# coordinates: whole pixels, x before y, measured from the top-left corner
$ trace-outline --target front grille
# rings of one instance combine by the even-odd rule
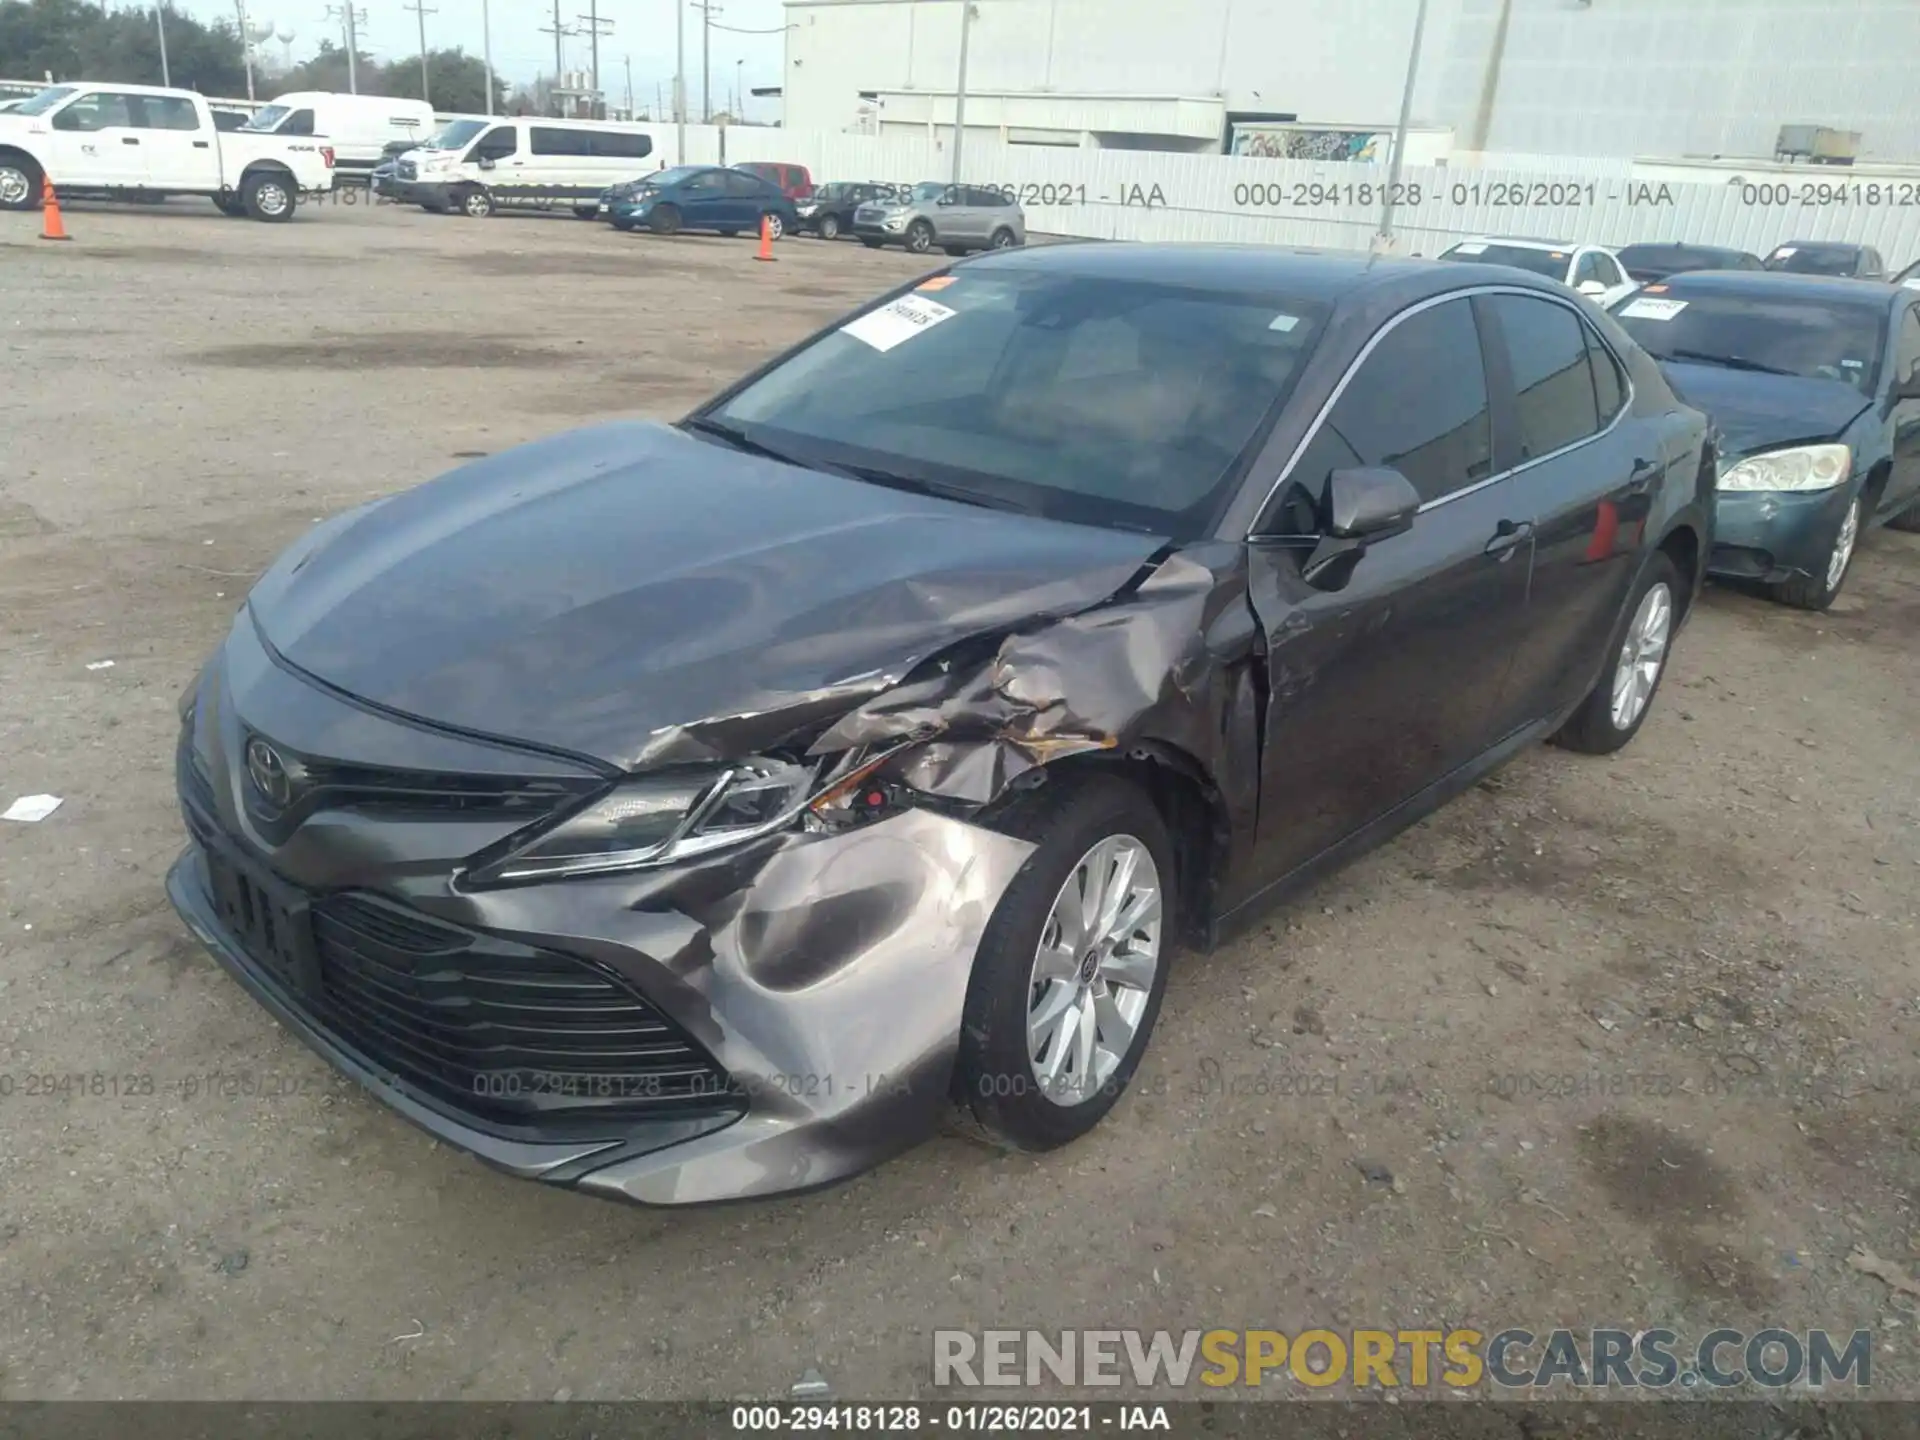
[[[316,902],[311,913],[318,988],[313,1002],[317,1017],[362,1054],[443,1103],[487,1122],[536,1126],[543,1134],[603,1132],[611,1120],[741,1107],[727,1076],[671,1021],[610,974],[571,957],[450,926],[369,894],[343,893]]]

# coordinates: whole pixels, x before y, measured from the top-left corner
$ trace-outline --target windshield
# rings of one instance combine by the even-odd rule
[[[460,120],[449,124],[422,144],[420,148],[440,151],[460,149],[474,139],[493,122],[484,120]]]
[[[1288,394],[1321,326],[1322,307],[1280,296],[1220,292],[1041,271],[943,275],[827,334],[694,422],[729,425],[751,444],[821,468],[864,470],[864,478],[1069,520],[1189,538],[1201,534],[1234,480],[1238,462]]]
[[[1706,248],[1662,246],[1628,246],[1617,252],[1617,257],[1632,277],[1642,280],[1660,280],[1676,274],[1692,271],[1738,268],[1738,252]]]
[[[1775,251],[1765,262],[1765,268],[1772,271],[1842,277],[1851,277],[1856,273],[1858,256],[1852,249],[1810,248],[1787,246]]]
[[[275,129],[292,111],[290,107],[277,104],[270,104],[255,112],[240,129],[257,132],[269,132]]]
[[[9,113],[28,115],[43,114],[77,91],[76,86],[55,86],[43,90],[16,105]]]
[[[1443,260],[1496,264],[1519,268],[1550,279],[1565,280],[1570,255],[1564,251],[1554,251],[1489,242],[1468,242],[1454,247],[1438,257]]]
[[[1708,364],[1837,381],[1869,394],[1877,383],[1884,317],[1877,308],[1808,299],[1729,294],[1656,296],[1644,294],[1626,300],[1612,313],[1635,340],[1656,359]]]
[[[642,177],[638,183],[644,188],[667,188],[678,184],[692,177],[708,167],[693,165],[673,167]]]
[[[911,194],[912,200],[917,203],[925,203],[937,201],[947,189],[946,182],[921,182],[913,187]]]

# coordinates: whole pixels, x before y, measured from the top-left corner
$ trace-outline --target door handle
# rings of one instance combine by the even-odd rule
[[[1628,479],[1628,490],[1633,493],[1644,491],[1662,471],[1662,467],[1656,462],[1637,459]]]
[[[1503,560],[1531,538],[1534,527],[1531,521],[1515,521],[1502,519],[1498,524],[1495,533],[1484,548],[1484,554]]]
[[[209,142],[202,140],[192,142],[193,148],[205,149],[209,148]]]
[[[125,145],[132,145],[136,146],[141,143],[137,137],[122,137],[121,143]]]

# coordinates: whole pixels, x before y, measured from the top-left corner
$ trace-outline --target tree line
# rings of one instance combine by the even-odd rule
[[[0,0],[0,79],[111,82],[160,85],[163,81],[156,17],[153,7],[106,10],[82,0]],[[438,112],[485,113],[487,84],[484,61],[454,48],[427,52],[425,85],[418,57],[384,62],[360,52],[355,58],[355,88],[363,94],[429,99]],[[246,95],[246,70],[238,31],[232,22],[202,23],[169,7],[164,14],[169,76],[173,85],[216,97],[237,98]],[[256,94],[262,99],[297,90],[346,92],[350,89],[346,49],[324,40],[315,58],[270,74],[256,58]],[[495,110],[505,110],[505,88],[496,90]]]

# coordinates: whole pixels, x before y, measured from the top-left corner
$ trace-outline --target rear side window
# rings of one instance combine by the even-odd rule
[[[729,171],[725,176],[726,191],[729,195],[751,198],[770,198],[768,183],[756,176]]]
[[[589,133],[560,127],[534,126],[530,128],[530,150],[533,155],[564,156],[584,156],[592,153]]]
[[[720,171],[703,171],[692,176],[684,182],[682,188],[690,194],[702,195],[724,193],[725,183]]]
[[[312,109],[299,109],[277,128],[277,133],[289,136],[312,136],[314,132],[315,117]]]
[[[1920,310],[1910,308],[1903,313],[1900,324],[1895,376],[1901,378],[1910,377],[1920,370]]]
[[[1589,362],[1592,370],[1599,426],[1606,427],[1625,405],[1626,387],[1618,362],[1609,349],[1589,327],[1583,326],[1585,330]]]
[[[653,147],[651,137],[644,134],[617,132],[593,132],[592,137],[592,154],[604,158],[639,159],[651,155]]]
[[[1491,297],[1491,307],[1503,334],[1514,383],[1520,462],[1537,459],[1591,436],[1599,427],[1594,383],[1587,355],[1586,328],[1571,309],[1544,299],[1504,294]]]
[[[1468,301],[1461,298],[1415,313],[1390,330],[1356,371],[1291,474],[1293,479],[1319,497],[1332,470],[1362,466],[1388,466],[1401,470],[1425,502],[1434,501],[1492,474],[1492,442],[1488,393],[1477,327]]]

